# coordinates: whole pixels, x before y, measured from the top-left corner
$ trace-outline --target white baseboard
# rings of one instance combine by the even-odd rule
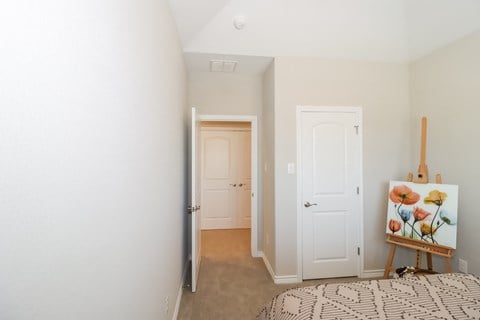
[[[263,251],[258,251],[258,250],[254,252],[252,256],[252,257],[257,258],[263,258],[264,254]]]
[[[287,275],[281,276],[275,275],[275,274],[265,254],[262,253],[262,258],[267,269],[272,278],[272,279],[275,284],[288,284],[299,283],[297,276],[298,275]]]
[[[262,258],[264,263],[273,281],[275,277],[275,275],[271,266],[268,260],[268,259],[264,253],[262,256]]]
[[[275,284],[290,284],[301,283],[298,280],[297,275],[287,275],[283,276],[275,276],[274,281]]]
[[[264,253],[260,251],[259,254],[260,254],[267,269],[272,279],[275,284],[290,284],[302,282],[297,278],[297,275],[291,275],[281,276],[275,275],[274,271],[270,264],[268,259]],[[373,269],[369,270],[363,270],[359,276],[359,278],[378,278],[383,277],[384,273],[384,269]]]
[[[384,273],[384,269],[375,269],[371,270],[363,270],[359,277],[360,278],[374,278],[383,277]]]
[[[183,288],[186,278],[189,265],[190,261],[190,259],[187,259],[186,264],[185,264],[180,285],[177,295],[176,303],[175,306],[174,311],[172,316],[172,320],[177,320],[178,315],[182,297],[183,293]]]

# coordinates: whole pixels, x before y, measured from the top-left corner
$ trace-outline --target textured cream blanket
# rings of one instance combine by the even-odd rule
[[[347,283],[326,284],[288,290],[273,298],[271,302],[263,308],[256,320],[325,319],[427,319],[431,320],[442,319],[480,319],[480,278],[472,275],[462,274],[436,274],[395,279],[362,281]]]

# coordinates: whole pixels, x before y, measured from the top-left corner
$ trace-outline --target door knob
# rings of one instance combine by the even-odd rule
[[[239,186],[240,187],[241,187],[245,184],[240,183]]]
[[[311,203],[307,201],[304,203],[304,206],[307,208],[312,206],[316,206],[318,204],[316,203]]]
[[[231,186],[236,187],[238,185],[234,184],[230,184]]]

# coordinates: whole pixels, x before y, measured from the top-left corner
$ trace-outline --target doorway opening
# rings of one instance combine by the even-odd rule
[[[257,194],[257,121],[256,116],[236,116],[200,115],[200,156],[201,162],[200,174],[202,215],[201,224],[202,234],[214,230],[234,229],[241,232],[248,232],[250,236],[250,252],[253,257],[259,257],[257,242],[258,237]]]

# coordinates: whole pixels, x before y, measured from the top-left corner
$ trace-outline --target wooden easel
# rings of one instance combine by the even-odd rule
[[[384,277],[386,280],[391,272],[396,270],[392,265],[397,245],[406,248],[416,250],[416,271],[426,273],[434,273],[432,263],[432,254],[438,255],[445,258],[445,272],[452,272],[451,263],[451,258],[453,254],[453,248],[441,245],[430,243],[420,240],[403,237],[392,234],[388,234],[385,242],[390,243],[390,251],[387,260],[384,272]],[[426,164],[426,137],[427,121],[426,117],[422,117],[421,139],[420,162],[417,174],[417,178],[413,179],[413,173],[408,173],[407,181],[417,183],[421,183],[425,184],[429,182],[428,175],[428,168]],[[421,253],[425,251],[427,258],[427,269],[421,269]],[[435,178],[435,183],[440,184],[442,183],[441,175],[437,174]]]

